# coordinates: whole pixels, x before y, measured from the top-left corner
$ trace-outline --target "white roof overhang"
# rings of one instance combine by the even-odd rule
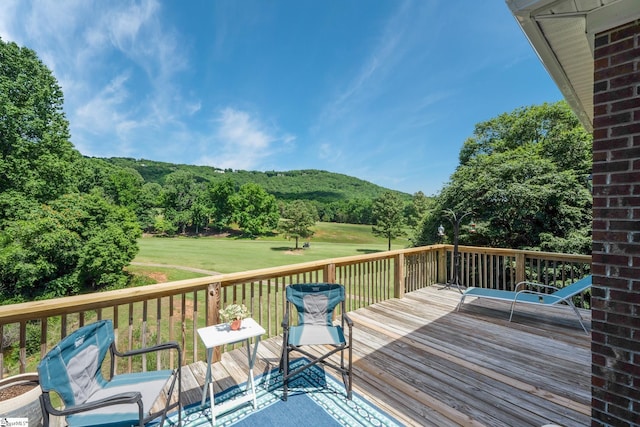
[[[582,123],[588,131],[593,131],[593,76],[594,64],[593,55],[594,37],[598,33],[640,18],[640,0],[505,0],[523,31],[545,67]]]

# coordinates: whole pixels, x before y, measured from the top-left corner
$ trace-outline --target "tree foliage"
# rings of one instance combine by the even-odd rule
[[[252,237],[268,233],[276,229],[279,219],[279,213],[277,203],[275,197],[267,192],[259,185],[252,183],[246,183],[239,190],[232,198],[232,204],[234,207],[234,219],[245,234]]]
[[[28,299],[75,294],[84,289],[125,285],[127,277],[122,268],[133,259],[137,250],[136,239],[141,233],[133,210],[137,205],[137,191],[142,179],[136,171],[116,168],[106,163],[91,163],[84,160],[69,141],[68,123],[64,116],[62,91],[53,75],[31,50],[0,40],[0,300],[6,303]]]
[[[88,286],[94,289],[102,287],[124,285],[127,277],[121,271],[137,254],[136,240],[141,234],[134,214],[130,210],[110,204],[98,191],[91,194],[71,194],[65,195],[47,204],[38,206],[22,217],[6,222],[0,234],[0,281],[5,288],[1,291],[7,298],[14,299],[63,296],[74,294]]]
[[[310,238],[314,233],[312,229],[317,220],[317,212],[314,206],[308,202],[298,200],[287,204],[284,207],[279,227],[282,233],[288,238],[292,237],[295,238],[295,249],[299,249],[299,238]]]
[[[68,123],[63,112],[63,94],[56,80],[48,68],[40,61],[32,50],[20,47],[13,43],[5,43],[0,38],[0,193],[7,191],[19,192],[31,199],[41,202],[50,201],[74,189],[73,171],[79,156],[69,141]]]
[[[219,182],[210,182],[208,185],[209,199],[212,205],[212,221],[215,228],[222,229],[231,223],[233,216],[234,208],[232,202],[232,197],[235,193],[234,183],[229,179],[225,179]]]
[[[373,201],[373,206],[372,213],[374,220],[374,224],[372,228],[373,235],[382,236],[388,239],[388,249],[391,250],[391,239],[404,235],[404,205],[401,199],[395,193],[387,192]]]
[[[488,246],[579,253],[590,253],[591,208],[592,202],[588,181],[591,164],[591,137],[582,127],[565,102],[518,109],[477,125],[473,136],[466,141],[460,153],[460,164],[437,198],[432,211],[425,219],[417,239],[418,245],[435,242],[438,223],[442,222],[444,209],[462,212],[473,211],[476,225],[476,233],[468,233],[468,225],[461,228],[460,243]]]

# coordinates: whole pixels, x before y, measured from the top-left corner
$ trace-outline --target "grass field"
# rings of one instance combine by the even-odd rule
[[[204,276],[212,274],[200,271],[191,271],[187,269],[196,269],[214,272],[227,273],[296,263],[383,251],[387,250],[387,239],[372,236],[371,226],[328,223],[318,223],[315,234],[310,240],[310,248],[295,250],[295,240],[286,240],[279,236],[256,239],[241,239],[233,237],[144,237],[139,240],[139,253],[127,270],[139,277],[138,284],[166,282]],[[156,304],[169,304],[169,298],[164,298],[160,301],[154,300],[149,302],[146,308],[149,314],[143,315],[143,304],[121,305],[118,312],[119,324],[123,331],[119,339],[121,350],[132,344],[127,335],[127,325],[134,319],[133,339],[135,347],[140,345],[142,319],[147,319],[148,327],[144,333],[150,344],[156,342]],[[28,368],[34,371],[39,360],[40,342],[40,324],[28,324]],[[57,342],[61,329],[60,317],[49,318],[47,342]],[[19,350],[17,346],[10,353],[5,354],[5,367],[12,372],[18,370]],[[193,294],[187,294],[184,302],[178,297],[174,302],[174,306],[179,312],[183,303],[188,308],[193,302]],[[160,332],[162,341],[168,340],[169,320],[163,318]],[[410,244],[406,237],[392,242],[392,250],[406,247]],[[67,319],[67,327],[76,327],[79,322],[78,314],[70,314]],[[84,312],[86,324],[96,320],[98,314],[93,311]],[[17,325],[11,325],[4,328],[5,333],[18,333]],[[192,354],[193,342],[188,341],[183,344],[188,354]],[[111,307],[102,311],[103,318],[113,318]],[[155,359],[151,357],[147,360],[148,366],[152,366]],[[180,336],[180,324],[176,324],[176,336]],[[199,326],[204,326],[204,318],[198,318]],[[204,351],[200,348],[200,359],[204,358]],[[203,290],[198,299],[204,301]],[[136,364],[141,362],[137,356]]]
[[[326,223],[318,223],[315,234],[310,240],[310,248],[294,251],[295,239],[286,240],[281,237],[273,237],[254,239],[240,239],[233,237],[144,237],[139,240],[140,251],[134,260],[135,265],[128,268],[132,273],[151,276],[154,272],[168,280],[177,280],[205,275],[206,273],[181,271],[171,267],[179,266],[216,272],[228,273],[284,265],[316,260],[376,252],[388,250],[386,239],[373,236],[371,226],[365,225]],[[392,250],[408,246],[409,242],[406,237],[392,241]],[[298,244],[302,246],[302,239]]]

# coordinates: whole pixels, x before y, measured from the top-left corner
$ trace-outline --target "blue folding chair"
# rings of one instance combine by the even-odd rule
[[[80,328],[63,339],[43,358],[38,366],[39,379],[42,390],[41,401],[44,427],[49,426],[49,415],[66,417],[66,421],[69,426],[143,426],[148,422],[161,416],[160,425],[163,424],[169,410],[178,407],[180,423],[182,407],[180,403],[181,383],[180,367],[181,363],[181,354],[179,344],[172,342],[122,353],[116,349],[112,324],[111,320],[102,320]],[[174,370],[165,370],[114,375],[117,357],[127,357],[160,350],[178,351],[178,368]],[[104,379],[102,371],[102,365],[108,350],[111,354],[110,379]],[[50,395],[51,391],[58,394],[64,405],[64,409],[58,409],[53,406]],[[162,394],[167,403],[160,410],[153,410],[154,403]],[[170,402],[177,382],[178,396],[176,401]]]
[[[308,368],[319,363],[330,367],[341,373],[349,400],[352,396],[352,331],[353,323],[346,313],[345,306],[345,291],[343,286],[338,284],[318,283],[309,284],[295,284],[287,286],[285,312],[282,324],[283,330],[283,344],[280,365],[280,369],[283,374],[283,400],[287,400],[289,380]],[[290,353],[294,351],[299,352],[307,357],[311,362],[289,372]],[[319,346],[329,346],[330,350],[319,357],[302,347],[310,345]],[[339,305],[341,306],[341,319],[338,325],[334,325],[333,318],[334,309]],[[327,358],[340,351],[340,366],[332,362]],[[291,317],[294,307],[297,312],[297,325],[291,324]],[[348,329],[348,342],[345,336],[345,325]],[[347,351],[347,363],[345,366],[345,351]]]

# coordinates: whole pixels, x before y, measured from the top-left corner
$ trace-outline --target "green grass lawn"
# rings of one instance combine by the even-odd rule
[[[295,239],[287,240],[279,236],[255,239],[241,239],[233,237],[143,237],[138,241],[140,250],[133,262],[151,265],[130,265],[126,269],[138,277],[138,284],[174,281],[205,276],[206,273],[189,271],[171,266],[178,266],[227,273],[354,255],[387,251],[387,240],[372,235],[371,226],[328,223],[318,223],[315,234],[310,240],[310,248],[294,251]],[[120,350],[126,349],[129,344],[127,326],[130,319],[134,319],[134,347],[139,345],[140,325],[143,318],[141,303],[130,306],[126,304],[119,307]],[[39,360],[40,324],[29,324],[33,337],[27,364],[34,371]],[[156,341],[156,299],[148,302],[148,313],[146,317],[148,322],[148,345]],[[58,342],[61,327],[60,318],[51,318],[48,325],[49,335],[48,342]],[[11,370],[18,370],[18,351],[17,346],[13,354],[5,354],[5,364]],[[407,237],[392,241],[392,250],[410,246]],[[164,318],[161,327],[161,341],[168,340],[168,319]],[[70,314],[67,319],[68,327],[75,328],[79,323],[78,314]],[[89,311],[85,313],[85,324],[97,319],[97,312]],[[191,355],[193,343],[189,339],[185,344],[186,353]],[[185,294],[187,308],[193,304],[193,294]],[[104,318],[113,318],[113,312],[107,307],[102,313]],[[179,319],[174,326],[176,337],[181,336]],[[179,296],[174,301],[174,306],[179,311],[182,300]],[[206,301],[202,290],[199,294],[199,305]],[[169,304],[169,298],[163,298],[160,304]],[[198,326],[203,326],[204,318],[198,318]],[[147,362],[149,366],[153,365],[154,358],[150,357]],[[200,349],[200,359],[204,358],[204,350]],[[192,328],[191,323],[187,321],[187,328]],[[300,240],[300,247],[307,240]],[[136,357],[138,364],[141,357]]]
[[[178,275],[169,267],[175,265],[225,273],[235,272],[318,260],[383,251],[387,250],[386,239],[373,236],[371,226],[365,225],[318,223],[315,234],[310,240],[310,248],[294,251],[295,239],[288,240],[278,237],[251,239],[239,239],[232,237],[142,237],[139,241],[140,250],[133,263],[163,264],[169,266],[162,271],[172,277],[168,280],[178,280],[189,277],[195,277],[199,274]],[[148,267],[135,265],[129,268],[131,272],[145,274],[150,270],[160,271],[158,267]],[[392,242],[392,249],[399,249],[409,245],[406,237]],[[302,239],[298,244],[302,246]]]

